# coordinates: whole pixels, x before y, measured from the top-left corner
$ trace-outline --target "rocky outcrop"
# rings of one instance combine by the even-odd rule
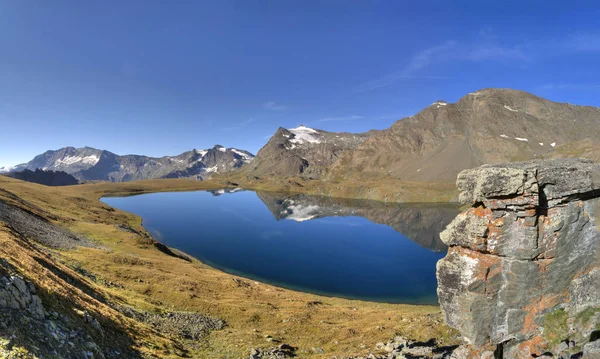
[[[86,334],[86,328],[77,327],[68,316],[52,311],[46,310],[34,284],[21,275],[16,273],[13,268],[4,258],[0,258],[0,358],[48,358],[52,357],[69,358],[120,358],[122,353],[117,349],[107,349],[103,351],[90,335]],[[85,320],[95,330],[102,332],[102,328],[96,319],[85,313]]]
[[[24,281],[21,277],[14,275],[6,277],[0,277],[0,308],[5,308],[27,310],[35,319],[44,319],[45,311],[42,305],[41,299],[36,294],[35,289],[32,283]]]
[[[574,354],[596,350],[600,319],[600,166],[586,160],[563,160],[533,161],[500,165],[488,165],[459,173],[457,182],[461,202],[472,206],[456,217],[441,235],[441,239],[450,247],[447,256],[438,262],[437,269],[439,301],[448,325],[459,330],[466,344],[452,354],[456,358],[529,358],[552,354],[557,358],[568,358]]]
[[[433,339],[426,342],[419,342],[411,340],[401,336],[397,336],[386,343],[381,342],[377,343],[374,349],[374,353],[369,353],[365,355],[353,356],[333,357],[331,358],[350,359],[447,359],[451,358],[452,353],[456,346],[438,346]],[[286,344],[282,344],[277,347],[263,349],[257,348],[252,348],[249,355],[242,359],[283,359],[297,357],[302,357],[296,353],[297,348]],[[325,354],[324,349],[316,347],[307,352],[313,354]]]

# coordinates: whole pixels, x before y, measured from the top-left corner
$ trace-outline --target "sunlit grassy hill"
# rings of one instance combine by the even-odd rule
[[[82,330],[105,353],[116,350],[146,357],[162,357],[235,358],[247,356],[250,348],[274,346],[281,341],[297,347],[301,357],[305,358],[362,353],[373,350],[375,343],[387,340],[398,333],[421,341],[436,337],[440,343],[454,343],[457,334],[443,324],[438,307],[382,304],[325,297],[292,291],[230,275],[207,266],[183,254],[160,245],[143,229],[140,217],[109,207],[98,200],[104,195],[121,195],[162,190],[196,190],[223,187],[218,181],[160,180],[114,184],[105,183],[58,187],[48,187],[0,176],[0,202],[20,215],[36,217],[41,223],[37,231],[30,230],[11,217],[0,220],[0,256],[6,259],[8,270],[34,283],[47,313],[57,312],[57,320],[51,314],[43,320],[63,321]],[[34,353],[40,346],[33,337],[23,336],[22,331],[12,342],[12,348]],[[69,246],[46,241],[45,232],[53,228],[67,239]],[[12,336],[13,327],[0,330],[1,338]],[[185,321],[194,325],[186,331],[178,330]],[[326,354],[314,354],[313,347],[322,348]],[[89,317],[94,319],[100,324],[100,331]],[[268,342],[265,336],[271,336],[275,341]]]

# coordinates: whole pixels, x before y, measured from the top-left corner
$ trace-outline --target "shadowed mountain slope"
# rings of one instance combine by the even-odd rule
[[[38,169],[34,171],[29,170],[25,169],[25,170],[19,172],[15,172],[7,173],[6,175],[13,178],[18,179],[25,181],[30,182],[41,184],[49,186],[59,186],[74,185],[80,183],[77,179],[63,171],[45,171]]]

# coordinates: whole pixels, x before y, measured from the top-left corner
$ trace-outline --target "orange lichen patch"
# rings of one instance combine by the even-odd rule
[[[553,262],[554,259],[552,258],[548,259],[541,259],[537,261],[540,271],[547,272],[548,270],[549,265]]]
[[[476,261],[476,265],[473,269],[472,279],[480,280],[485,281],[494,274],[497,274],[501,269],[500,262],[501,258],[496,256],[483,254],[479,252],[469,249],[461,247],[453,247],[449,250],[461,256],[467,257]]]
[[[540,336],[536,336],[531,339],[520,344],[519,343],[518,349],[517,358],[522,359],[536,357],[541,356],[543,353],[548,351],[548,342]]]
[[[523,310],[526,314],[525,313],[523,328],[520,332],[528,336],[536,334],[539,330],[539,325],[536,321],[536,318],[546,311],[555,307],[560,303],[564,302],[564,295],[560,295],[546,295],[539,297],[532,303],[524,307]]]
[[[502,236],[503,232],[503,230],[501,226],[500,227],[493,223],[491,223],[488,227],[488,237],[493,238],[498,238]]]
[[[470,345],[466,345],[467,351],[465,354],[467,359],[492,359],[494,358],[493,353],[496,348],[493,345],[487,344],[480,347],[476,348]]]
[[[473,208],[470,210],[472,214],[481,218],[486,218],[491,216],[492,214],[492,210],[483,206],[480,206]]]

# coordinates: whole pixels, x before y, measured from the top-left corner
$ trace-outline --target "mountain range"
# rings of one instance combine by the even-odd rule
[[[420,182],[453,181],[461,170],[482,165],[554,157],[585,157],[600,161],[600,108],[554,102],[523,91],[491,88],[469,93],[454,103],[438,100],[413,116],[402,118],[385,130],[362,133],[330,132],[301,125],[291,129],[279,128],[255,156],[246,151],[216,145],[213,149],[188,151],[179,155],[157,158],[133,155],[120,156],[104,150],[68,147],[42,154],[27,163],[5,171],[33,170],[37,169],[63,171],[82,181],[101,180],[118,182],[154,178],[185,178],[206,179],[216,174],[226,174],[233,181],[269,181],[292,178],[337,183],[348,181],[360,183],[389,178]]]
[[[427,181],[454,180],[460,171],[489,163],[511,162],[543,157],[593,156],[600,140],[600,108],[553,102],[522,91],[506,89],[484,89],[466,95],[455,103],[438,100],[415,115],[398,120],[388,129],[359,134],[331,133],[302,126],[291,130],[280,128],[258,153],[254,161],[242,170],[249,177],[271,176],[316,178],[338,182],[354,178],[368,180],[389,176],[412,181]],[[576,142],[583,149],[570,154],[569,150]]]
[[[96,149],[89,147],[80,148],[66,147],[55,151],[51,150],[37,156],[29,162],[14,167],[9,172],[16,172],[24,170],[64,171],[80,181],[106,181],[119,182],[157,178],[192,178],[202,180],[206,179],[214,174],[226,172],[240,167],[252,161],[254,155],[247,151],[215,145],[213,148],[204,150],[191,150],[176,156],[167,156],[158,158],[136,155],[117,155],[109,151]]]

